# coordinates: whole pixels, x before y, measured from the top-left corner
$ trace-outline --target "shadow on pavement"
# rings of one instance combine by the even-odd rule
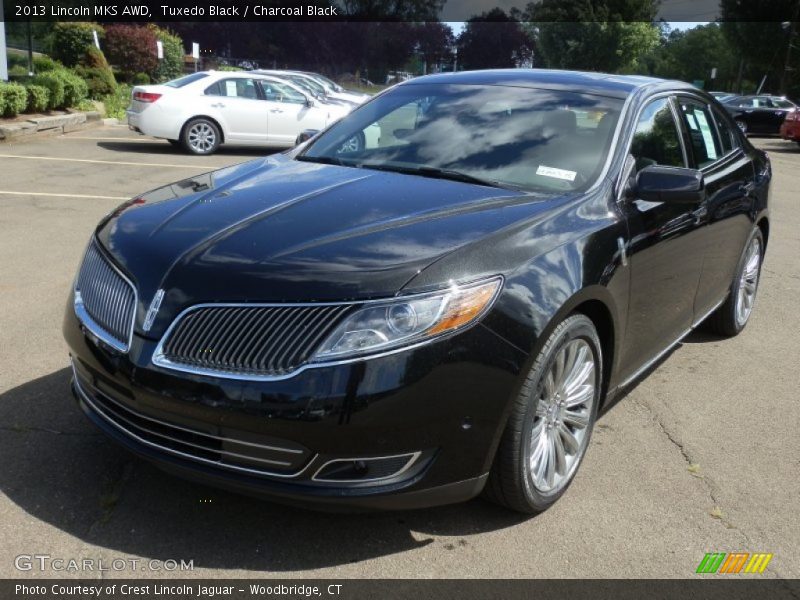
[[[195,568],[217,568],[262,571],[288,571],[340,565],[407,551],[433,543],[429,535],[462,536],[510,527],[526,519],[478,499],[461,505],[409,512],[357,514],[325,514],[287,507],[244,497],[174,478],[121,449],[99,432],[84,418],[69,392],[69,369],[65,368],[0,394],[0,454],[4,459],[0,475],[0,491],[28,514],[90,544],[147,558],[193,560]],[[465,546],[469,541],[462,538],[452,543]]]
[[[175,146],[164,140],[142,138],[141,140],[131,141],[122,140],[118,141],[105,141],[97,142],[97,146],[106,150],[118,152],[160,155],[180,155],[189,158],[195,157],[178,146]],[[279,148],[242,146],[232,146],[222,145],[214,155],[230,155],[258,157],[276,153],[286,149]]]

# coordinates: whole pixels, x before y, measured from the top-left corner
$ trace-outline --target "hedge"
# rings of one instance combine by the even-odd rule
[[[33,84],[29,84],[26,86],[27,94],[27,104],[25,112],[34,113],[42,112],[48,109],[49,93],[48,89],[42,86]]]
[[[32,83],[43,87],[48,90],[48,101],[47,108],[51,110],[61,107],[64,103],[65,93],[65,88],[64,81],[53,72],[47,72],[33,77]]]
[[[76,65],[84,56],[88,47],[94,44],[93,31],[98,32],[98,37],[102,40],[105,34],[104,28],[94,23],[76,22],[55,23],[53,29],[51,55],[66,66],[71,67]]]
[[[14,117],[25,110],[27,103],[27,92],[24,86],[17,83],[6,83],[0,82],[0,114],[4,117]]]
[[[61,108],[72,107],[77,106],[83,100],[87,98],[88,94],[88,85],[84,80],[73,72],[66,70],[52,71],[55,76],[60,78],[64,85],[64,99]]]

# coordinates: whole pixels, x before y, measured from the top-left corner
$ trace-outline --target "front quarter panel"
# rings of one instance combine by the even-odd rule
[[[484,325],[525,353],[530,364],[554,327],[565,317],[588,302],[601,304],[610,321],[614,340],[622,338],[628,294],[629,274],[623,262],[617,239],[627,239],[626,224],[613,205],[613,185],[604,181],[598,189],[586,196],[574,197],[544,217],[518,223],[513,227],[447,256],[425,270],[408,285],[407,289],[423,289],[434,286],[434,282],[450,279],[455,280],[501,274],[505,277],[504,287],[493,308],[483,321]],[[612,341],[607,367],[612,371],[617,351]],[[519,375],[524,376],[528,368],[524,365]]]

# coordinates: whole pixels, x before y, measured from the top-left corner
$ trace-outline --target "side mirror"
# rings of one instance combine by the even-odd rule
[[[698,170],[676,167],[670,167],[658,165],[652,165],[642,169],[638,174],[632,191],[634,196],[647,201],[680,204],[698,204],[704,199],[704,183],[703,174]]]
[[[309,108],[315,106],[315,102],[312,98],[308,97],[306,97],[305,106]]]
[[[307,141],[319,133],[319,130],[307,129],[300,132],[296,139],[295,145],[298,145]]]

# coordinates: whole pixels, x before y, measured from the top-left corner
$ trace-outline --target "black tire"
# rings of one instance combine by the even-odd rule
[[[760,228],[756,226],[748,239],[739,261],[730,289],[727,299],[703,324],[706,329],[717,334],[731,337],[739,334],[745,327],[752,313],[752,303],[746,317],[743,321],[737,310],[743,282],[742,278],[748,261],[748,251],[755,240],[759,245],[759,256],[752,302],[755,301],[760,280],[761,265],[763,261],[765,245],[763,235]]]
[[[491,501],[518,512],[529,514],[537,514],[547,509],[564,494],[573,480],[588,447],[600,400],[602,385],[602,357],[600,341],[592,321],[582,314],[574,314],[562,321],[549,337],[534,362],[513,405],[511,413],[496,454],[484,494]],[[537,414],[537,407],[544,392],[545,378],[553,366],[561,350],[576,340],[583,340],[591,350],[594,369],[587,379],[593,381],[594,387],[591,406],[588,410],[586,430],[579,451],[575,453],[574,463],[559,487],[551,491],[544,491],[537,489],[529,466],[534,422],[546,418]]]
[[[181,133],[181,145],[189,153],[200,155],[209,155],[214,153],[218,149],[221,142],[221,133],[218,126],[212,120],[202,117],[192,119],[185,124]]]

